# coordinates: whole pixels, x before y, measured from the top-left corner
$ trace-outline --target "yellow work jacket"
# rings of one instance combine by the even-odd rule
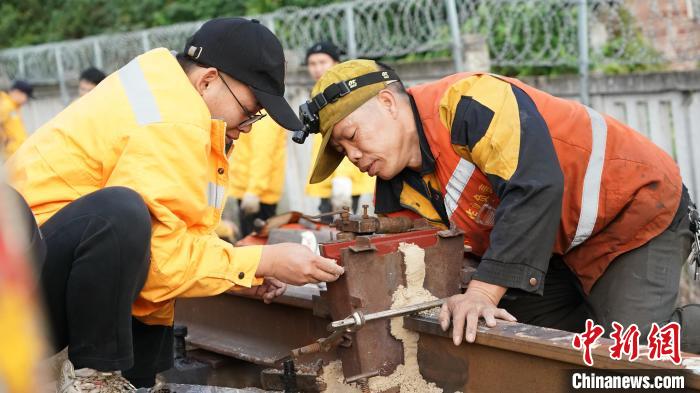
[[[269,115],[255,123],[250,133],[242,133],[234,145],[234,149],[231,158],[230,192],[232,197],[241,199],[245,193],[250,193],[259,197],[261,202],[267,204],[275,204],[279,202],[283,190],[285,177],[287,133],[285,129],[276,123]]]
[[[10,97],[6,92],[0,92],[0,140],[2,144],[3,156],[6,158],[12,155],[27,138],[26,131],[20,115],[20,111],[18,106]]]
[[[10,182],[26,199],[40,226],[60,209],[76,199],[105,187],[122,186],[135,190],[142,196],[152,215],[151,262],[148,278],[132,310],[133,315],[148,324],[172,325],[174,315],[174,299],[178,297],[201,297],[219,294],[237,285],[249,287],[260,282],[255,275],[262,251],[260,247],[235,247],[212,234],[220,220],[229,182],[229,160],[225,150],[225,122],[212,119],[207,107],[169,50],[159,48],[141,55],[108,77],[89,93],[76,101],[34,133],[7,163]]]
[[[352,195],[357,196],[365,194],[373,194],[375,190],[375,178],[367,174],[362,172],[346,158],[344,158],[331,176],[320,182],[315,184],[311,184],[307,182],[306,190],[306,194],[313,197],[326,198],[330,198],[332,193],[332,179],[336,177],[347,177],[351,179],[352,183]],[[322,139],[321,134],[315,134],[313,138],[312,157],[312,165],[316,160]],[[311,171],[308,175],[310,179]],[[313,164],[310,168],[313,169]]]

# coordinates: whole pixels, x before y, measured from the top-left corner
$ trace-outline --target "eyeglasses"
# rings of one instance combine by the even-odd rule
[[[238,100],[236,96],[225,81],[222,75],[219,72],[219,77],[231,94],[235,100],[242,109],[244,113],[248,118],[236,126],[239,128],[249,126],[265,117],[266,115],[259,112],[255,114],[251,112]]]

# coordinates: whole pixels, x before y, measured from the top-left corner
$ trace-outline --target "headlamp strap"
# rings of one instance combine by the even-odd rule
[[[397,74],[392,70],[386,70],[369,73],[355,78],[333,84],[329,86],[322,92],[313,97],[309,102],[309,109],[314,113],[318,113],[324,107],[329,104],[334,102],[353,91],[362,87],[381,82],[394,81],[400,80]]]

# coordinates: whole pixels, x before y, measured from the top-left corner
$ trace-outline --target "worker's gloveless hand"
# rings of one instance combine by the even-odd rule
[[[444,332],[447,331],[452,320],[453,332],[453,341],[455,345],[459,345],[464,337],[470,343],[475,342],[479,318],[483,317],[487,326],[492,327],[496,326],[496,318],[514,322],[517,319],[504,309],[496,307],[505,292],[506,288],[473,280],[464,294],[455,295],[448,299],[443,305],[438,319]]]
[[[274,278],[268,277],[270,278],[265,278],[263,284],[259,286],[255,287],[256,291],[254,296],[260,298],[267,304],[271,303],[275,298],[281,296],[286,291],[287,285],[284,283]]]
[[[250,288],[240,287],[235,287],[228,291],[234,294],[258,298],[262,299],[267,304],[271,303],[276,297],[283,295],[286,290],[287,286],[285,283],[273,278],[265,278],[263,283],[258,286],[254,286]]]
[[[241,201],[240,207],[244,214],[245,215],[252,215],[258,213],[260,210],[260,199],[257,195],[250,193],[245,193]]]
[[[266,278],[264,282],[260,287],[262,292],[261,297],[266,304],[271,303],[275,298],[280,296],[284,294],[288,285],[274,278]]]
[[[301,285],[309,283],[330,282],[337,280],[344,271],[342,267],[337,265],[333,259],[325,258],[315,254],[304,245],[293,243],[282,243],[278,244],[265,246],[264,245],[260,263],[255,276],[262,277],[273,277],[285,283],[295,285]]]

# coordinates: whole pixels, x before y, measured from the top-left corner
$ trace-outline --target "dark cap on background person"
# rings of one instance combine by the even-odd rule
[[[306,64],[310,55],[317,54],[326,54],[331,57],[334,61],[339,62],[341,54],[342,55],[346,53],[343,51],[330,41],[322,41],[316,43],[309,48],[306,53],[305,62]]]
[[[206,22],[188,40],[184,49],[184,54],[197,63],[217,69],[250,87],[259,103],[274,120],[283,127],[290,130],[302,129],[302,124],[284,97],[285,59],[282,45],[274,34],[257,20],[241,18],[217,18]]]
[[[24,93],[30,98],[34,98],[33,91],[33,85],[26,81],[22,80],[16,80],[12,85],[10,89],[11,90],[16,90],[20,91]]]

